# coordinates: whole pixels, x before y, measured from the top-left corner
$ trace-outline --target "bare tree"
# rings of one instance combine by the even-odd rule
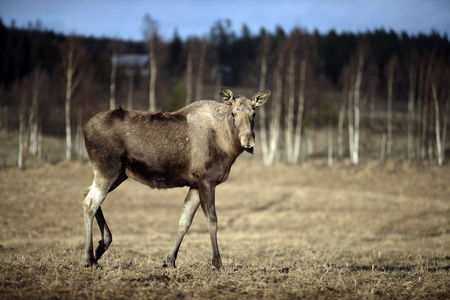
[[[72,138],[71,115],[71,105],[73,93],[81,81],[83,75],[83,71],[81,65],[81,61],[85,54],[85,51],[79,42],[78,38],[73,35],[62,45],[63,66],[66,86],[65,97],[65,111],[66,145],[66,159],[68,160],[72,158]]]
[[[344,142],[343,142],[345,114],[348,94],[349,93],[349,89],[348,85],[350,81],[349,79],[348,81],[349,73],[349,66],[345,66],[343,72],[342,76],[343,80],[343,84],[342,97],[339,113],[338,120],[337,144],[337,149],[338,159],[342,160],[344,155]]]
[[[296,59],[295,55],[296,47],[296,42],[290,45],[287,80],[287,85],[288,101],[286,109],[285,124],[285,142],[286,158],[288,163],[292,164],[293,156],[293,139],[294,123],[295,87],[295,71]]]
[[[270,118],[266,112],[266,106],[259,107],[260,134],[263,164],[267,166],[271,165],[275,162],[280,131],[280,121],[281,107],[280,107],[282,92],[282,78],[281,74],[283,65],[283,53],[279,54],[275,78],[276,84],[276,91],[274,99],[271,103]],[[268,58],[270,42],[270,39],[267,35],[263,34],[262,44],[260,77],[259,84],[259,90],[263,90],[266,89],[266,83]],[[267,124],[269,124],[269,130],[266,128]]]
[[[29,150],[30,154],[37,156],[38,152],[38,136],[39,130],[38,126],[39,120],[39,102],[38,104],[39,94],[42,82],[42,72],[39,67],[34,70],[32,78],[32,100],[30,113],[29,118],[29,125],[28,125],[30,136],[30,143]]]
[[[150,15],[146,14],[144,17],[144,27],[143,32],[145,41],[148,46],[149,54],[149,66],[150,70],[149,89],[149,111],[156,111],[156,80],[157,74],[158,52],[157,50],[159,41],[161,39],[158,32],[158,23]]]
[[[298,161],[300,156],[301,140],[303,116],[305,99],[306,77],[306,72],[309,52],[306,39],[301,31],[301,30],[296,29],[291,35],[289,46],[289,56],[287,80],[288,103],[286,108],[285,129],[285,137],[286,159],[289,164],[296,164]],[[299,72],[300,80],[297,105],[295,100],[296,74],[295,70],[297,65],[297,57],[300,56],[300,68]],[[299,49],[300,44],[303,46]],[[297,114],[294,113],[297,109]]]
[[[111,65],[110,86],[110,110],[116,109],[114,108],[116,107],[115,100],[116,78],[117,68],[117,53],[118,55],[117,46],[117,41],[113,39],[113,44],[112,46],[113,48],[111,60]]]
[[[387,66],[388,78],[388,85],[387,120],[387,144],[386,155],[390,158],[392,154],[392,116],[393,114],[392,109],[393,95],[394,75],[397,63],[397,57],[393,56],[390,60]]]
[[[203,77],[205,65],[205,61],[206,53],[207,43],[206,39],[201,39],[200,42],[200,50],[197,76],[196,75],[195,100],[199,100],[203,98]]]
[[[26,97],[24,93],[23,92],[20,99],[20,103],[18,107],[19,121],[19,140],[18,155],[18,159],[17,163],[19,169],[24,169],[24,147],[25,141],[26,123],[25,119],[26,103]]]
[[[193,91],[193,71],[194,49],[194,41],[191,37],[187,42],[188,53],[187,57],[186,78],[186,96],[185,105],[189,105],[192,101]]]
[[[308,59],[308,51],[305,52],[301,61],[300,68],[300,81],[298,99],[298,106],[296,122],[297,122],[294,139],[294,149],[292,155],[293,155],[292,159],[292,163],[295,164],[297,163],[300,157],[301,142],[303,123],[303,117],[305,102],[306,80],[306,74]]]
[[[415,104],[417,83],[417,79],[416,58],[415,60],[416,55],[411,55],[410,61],[409,78],[408,106],[407,141],[407,153],[408,159],[414,159],[415,155],[414,142],[415,116]]]
[[[439,63],[435,68],[433,76],[431,80],[431,88],[435,111],[435,127],[436,151],[438,163],[439,167],[443,165],[445,158],[445,147],[447,126],[448,120],[449,96],[450,89],[448,83],[449,68],[443,63]],[[440,103],[444,102],[444,111],[442,114]],[[442,119],[442,125],[441,122],[441,117]],[[447,95],[444,94],[447,92]]]
[[[359,165],[359,147],[360,125],[360,114],[362,79],[363,75],[364,61],[364,50],[362,46],[360,46],[356,55],[354,64],[355,64],[351,72],[350,89],[348,95],[348,104],[347,108],[348,120],[349,138],[350,158],[353,165]]]

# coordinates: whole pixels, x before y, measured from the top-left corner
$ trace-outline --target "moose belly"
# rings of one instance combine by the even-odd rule
[[[149,165],[149,164],[134,160],[135,161],[128,161],[126,165],[126,170],[125,172],[127,176],[141,183],[151,187],[160,189],[178,187],[189,186],[193,184],[187,175],[188,174],[186,165],[168,162],[162,165]]]

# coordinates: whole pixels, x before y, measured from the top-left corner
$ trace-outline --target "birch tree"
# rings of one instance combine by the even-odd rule
[[[394,75],[397,63],[397,57],[393,56],[390,60],[387,66],[387,71],[388,81],[387,86],[388,90],[387,105],[387,145],[386,154],[388,158],[391,158],[392,152],[392,121],[393,111],[392,107],[393,103],[393,93],[394,79]]]
[[[38,102],[40,90],[42,82],[42,71],[38,66],[34,71],[32,77],[32,85],[31,83],[32,90],[31,95],[32,93],[32,100],[29,118],[29,125],[28,123],[30,142],[29,151],[32,155],[36,156],[38,153],[38,138],[39,130],[38,126],[39,120],[39,104]]]
[[[116,81],[117,65],[117,53],[118,55],[117,48],[117,42],[113,40],[113,48],[111,60],[111,64],[110,85],[110,110],[112,110],[116,108],[115,99]]]
[[[263,106],[259,107],[260,134],[263,163],[266,167],[274,163],[278,149],[278,144],[280,132],[281,99],[282,95],[282,79],[283,57],[282,51],[278,57],[278,59],[275,74],[275,85],[276,89],[274,94],[274,98],[270,105],[265,107]],[[270,38],[263,32],[262,36],[263,36],[261,48],[261,61],[259,85],[259,90],[264,90],[266,89],[268,57],[270,45]],[[271,108],[269,116],[266,110],[268,106]],[[269,126],[269,131],[267,128],[267,123]]]
[[[189,105],[192,101],[193,91],[193,71],[194,49],[194,41],[191,37],[191,39],[188,39],[187,44],[188,51],[186,69],[186,96],[185,105]]]
[[[157,68],[157,64],[159,59],[157,50],[160,37],[158,31],[158,24],[150,15],[146,14],[144,17],[144,27],[143,31],[144,35],[144,39],[148,47],[149,55],[149,66],[150,70],[149,87],[149,111],[156,111],[156,86]]]
[[[18,107],[19,125],[19,135],[18,139],[19,141],[18,154],[18,158],[17,162],[18,168],[22,170],[25,166],[24,161],[24,147],[25,141],[26,123],[25,119],[26,103],[26,96],[23,92],[20,98],[20,103]]]
[[[72,95],[79,84],[83,76],[83,71],[81,67],[81,61],[85,54],[85,50],[80,44],[78,39],[73,35],[62,45],[63,66],[65,78],[65,114],[66,148],[66,159],[69,160],[72,158],[72,138],[71,115],[71,109]]]
[[[286,159],[289,164],[296,164],[298,161],[300,156],[301,140],[303,115],[305,99],[306,77],[306,72],[309,52],[307,42],[303,34],[300,30],[295,30],[291,35],[289,49],[289,56],[287,80],[288,103],[286,108],[285,129],[285,137]],[[299,72],[300,81],[297,101],[295,101],[296,88],[296,68],[299,64]],[[300,64],[297,63],[297,57],[300,57]],[[297,114],[294,113],[297,109]]]
[[[357,73],[351,75],[351,89],[348,95],[348,104],[347,109],[348,115],[350,158],[353,165],[359,165],[359,147],[360,125],[360,111],[361,93],[364,63],[364,51],[362,46],[360,46],[357,53],[356,58],[354,70]]]
[[[416,99],[417,77],[417,63],[415,59],[416,55],[411,55],[410,61],[409,72],[409,82],[408,101],[407,134],[407,155],[408,159],[414,159],[415,155],[414,142],[415,118],[415,103]]]
[[[196,79],[195,92],[195,100],[199,100],[203,99],[203,81],[205,65],[207,43],[206,39],[201,39],[200,42],[200,48],[198,68]]]

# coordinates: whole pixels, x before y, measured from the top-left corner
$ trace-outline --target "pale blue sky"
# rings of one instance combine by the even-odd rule
[[[316,29],[323,33],[333,28],[339,32],[343,31],[362,32],[379,28],[392,29],[398,32],[405,31],[410,34],[429,33],[434,29],[441,34],[448,34],[450,27],[450,0],[279,0],[128,0],[0,0],[0,17],[8,27],[14,18],[18,27],[26,27],[28,22],[40,19],[45,28],[68,34],[72,33],[87,35],[115,37],[126,39],[141,40],[143,19],[146,12],[159,22],[160,33],[167,39],[172,38],[175,28],[183,38],[192,35],[207,35],[215,22],[220,19],[231,19],[234,31],[239,34],[244,23],[248,25],[252,33],[257,34],[262,26],[272,33],[278,24],[288,33],[294,26],[299,26],[311,32]]]

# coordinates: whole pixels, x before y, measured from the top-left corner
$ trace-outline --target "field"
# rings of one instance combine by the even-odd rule
[[[351,167],[348,162],[341,162],[329,169],[322,160],[311,160],[294,167],[279,163],[272,167],[263,167],[259,161],[244,154],[233,167],[229,180],[217,188],[216,199],[219,222],[219,242],[224,268],[220,272],[211,270],[210,240],[201,208],[197,213],[193,224],[180,249],[176,269],[165,269],[162,265],[175,236],[182,204],[187,189],[154,190],[129,180],[109,195],[102,208],[113,235],[113,243],[101,260],[99,269],[86,269],[83,264],[84,230],[81,204],[83,190],[91,184],[93,176],[88,163],[68,162],[41,165],[22,171],[12,168],[0,170],[0,299],[81,299],[242,298],[292,299],[297,298],[424,298],[439,299],[450,298],[450,166],[439,168],[432,165],[419,167],[406,163],[389,162],[382,166],[375,162],[364,162],[360,167]],[[94,225],[94,245],[99,239],[98,227]]]

